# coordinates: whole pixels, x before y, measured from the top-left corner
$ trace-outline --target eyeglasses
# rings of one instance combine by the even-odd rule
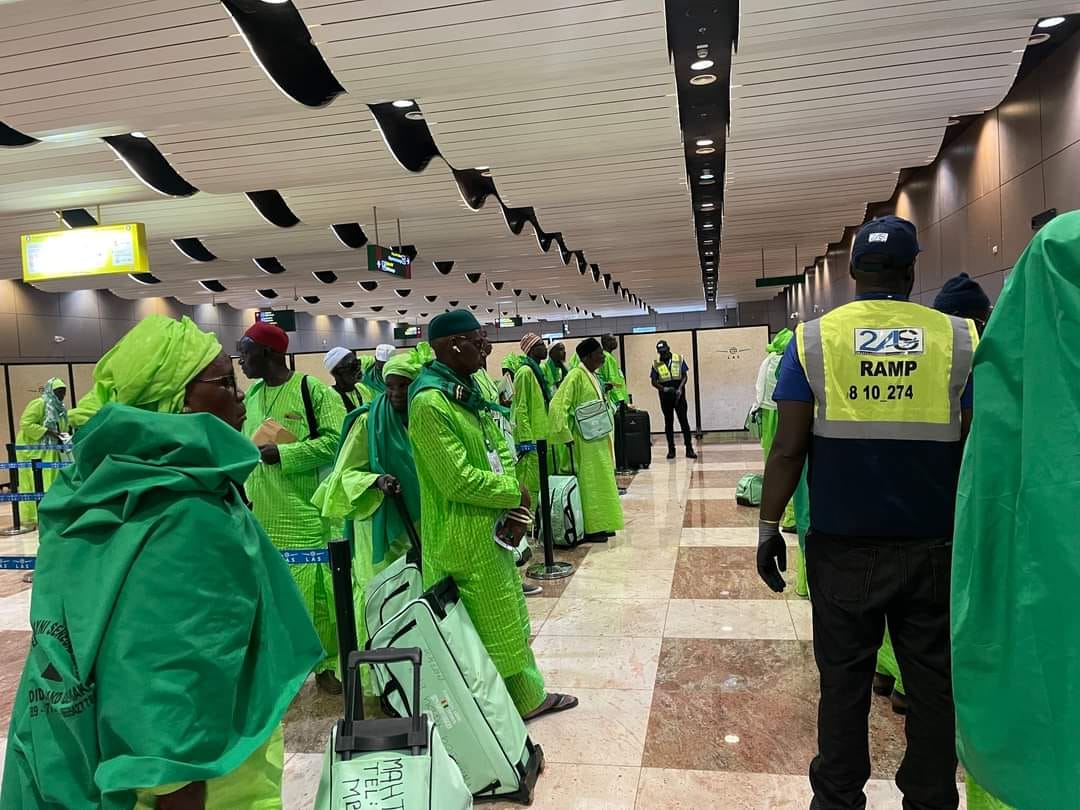
[[[235,374],[229,374],[213,378],[195,378],[193,382],[216,385],[234,392],[238,391],[238,382]]]

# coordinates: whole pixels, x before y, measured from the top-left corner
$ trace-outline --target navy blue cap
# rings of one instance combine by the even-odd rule
[[[991,310],[991,302],[980,284],[969,277],[967,273],[962,273],[946,281],[941,290],[937,295],[933,303],[933,308],[944,313],[966,317],[983,314]]]
[[[856,269],[869,270],[884,269],[890,267],[905,267],[912,263],[921,249],[917,240],[917,232],[914,224],[907,220],[893,215],[889,215],[869,221],[860,229],[855,238],[852,249],[851,260]],[[886,261],[869,263],[861,268],[860,261],[864,256],[882,256]]]

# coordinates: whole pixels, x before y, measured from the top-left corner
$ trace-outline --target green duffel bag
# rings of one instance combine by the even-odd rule
[[[738,481],[736,489],[736,500],[739,505],[755,507],[760,505],[762,492],[763,476],[760,474],[747,474]]]
[[[425,714],[417,713],[400,718],[364,720],[359,671],[360,664],[408,663],[413,667],[412,683],[413,705],[419,705],[422,652],[416,648],[352,653],[348,659],[346,716],[334,726],[329,739],[314,807],[319,810],[466,810],[473,807],[472,797],[456,764],[443,745],[438,730]]]
[[[368,640],[370,651],[414,646],[423,652],[419,701],[403,688],[410,675],[407,663],[375,664],[373,674],[386,706],[400,715],[426,712],[439,730],[442,741],[457,764],[475,800],[502,800],[531,805],[536,780],[543,765],[543,752],[531,739],[506,687],[459,598],[457,586],[452,578],[446,578],[406,605]]]

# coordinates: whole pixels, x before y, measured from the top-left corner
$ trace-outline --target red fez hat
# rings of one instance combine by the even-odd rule
[[[286,332],[276,325],[258,322],[245,331],[245,337],[249,338],[254,342],[281,354],[285,354],[288,349],[289,340]]]

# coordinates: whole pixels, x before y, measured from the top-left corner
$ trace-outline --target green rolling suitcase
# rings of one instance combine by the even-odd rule
[[[506,688],[459,597],[456,584],[448,577],[402,608],[369,638],[370,651],[412,646],[422,651],[420,703],[403,688],[410,674],[406,663],[378,663],[372,672],[383,695],[383,702],[402,716],[422,711],[428,715],[439,731],[443,743],[460,768],[466,784],[476,801],[503,800],[531,804],[535,783],[543,764],[543,751],[532,742]]]
[[[421,653],[417,648],[359,653],[354,650],[348,658],[347,689],[348,699],[344,718],[331,730],[314,810],[466,810],[473,807],[472,797],[456,764],[443,745],[437,728],[425,714],[417,713],[394,719],[364,719],[359,674],[360,665],[403,663],[413,666],[412,705],[419,705]]]

